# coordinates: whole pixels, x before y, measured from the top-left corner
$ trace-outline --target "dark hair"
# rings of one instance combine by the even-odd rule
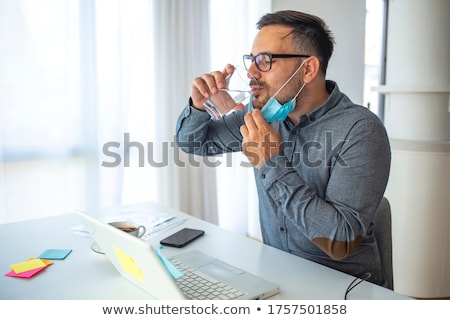
[[[316,55],[320,62],[320,68],[323,74],[326,74],[328,63],[333,51],[334,45],[334,39],[332,33],[323,20],[316,16],[297,11],[288,10],[267,14],[261,17],[257,24],[258,29],[271,25],[282,25],[292,27],[292,33],[298,49],[302,50],[301,54]]]

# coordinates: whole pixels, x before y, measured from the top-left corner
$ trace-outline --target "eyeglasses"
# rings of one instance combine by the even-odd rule
[[[250,69],[252,63],[255,62],[258,70],[262,72],[266,72],[270,70],[272,66],[272,62],[273,58],[307,58],[311,55],[297,54],[277,54],[265,53],[261,53],[255,56],[251,55],[243,55],[243,60],[245,68],[248,70]]]

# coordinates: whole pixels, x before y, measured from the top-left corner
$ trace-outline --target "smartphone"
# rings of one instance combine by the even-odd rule
[[[173,247],[181,248],[196,239],[205,234],[203,233],[206,233],[202,230],[188,228],[184,228],[165,238],[160,241],[160,244]]]

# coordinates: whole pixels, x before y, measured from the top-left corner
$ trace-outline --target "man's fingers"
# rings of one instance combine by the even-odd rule
[[[244,105],[241,103],[238,104],[232,109],[237,110],[244,110]]]
[[[244,137],[244,141],[248,136],[249,132],[247,127],[246,125],[242,125],[240,128],[240,131],[242,135]]]
[[[225,68],[223,72],[218,71],[214,71],[210,73],[203,75],[194,79],[191,90],[191,97],[193,101],[193,105],[199,109],[203,109],[202,104],[213,95],[218,93],[220,89],[226,88],[226,78],[228,74],[233,72],[234,68],[232,65],[228,64]]]
[[[255,122],[253,117],[253,113],[254,111],[247,113],[244,117],[244,121],[246,125],[247,126],[249,131],[255,131],[257,130],[257,126]]]
[[[264,128],[268,130],[270,130],[270,128],[272,128],[268,122],[265,119],[260,109],[255,109],[252,113],[253,119],[255,123],[256,126],[261,129]]]
[[[223,72],[224,76],[226,77],[234,72],[235,68],[233,65],[229,64],[227,64],[224,69]]]

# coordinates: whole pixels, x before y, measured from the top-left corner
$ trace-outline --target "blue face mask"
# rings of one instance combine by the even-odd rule
[[[261,111],[266,121],[270,123],[277,120],[280,120],[284,121],[287,117],[290,112],[295,108],[295,98],[289,101],[282,105],[272,96],[263,107]]]
[[[277,120],[282,120],[282,121],[286,120],[288,114],[294,110],[296,102],[296,99],[303,89],[306,83],[304,83],[293,99],[292,99],[284,104],[280,104],[275,98],[275,97],[287,84],[295,75],[299,71],[303,65],[304,61],[291,76],[280,88],[274,95],[274,96],[270,98],[262,108],[261,111],[266,121],[270,123]],[[253,96],[251,96],[250,101],[250,108],[254,110],[253,103]]]

